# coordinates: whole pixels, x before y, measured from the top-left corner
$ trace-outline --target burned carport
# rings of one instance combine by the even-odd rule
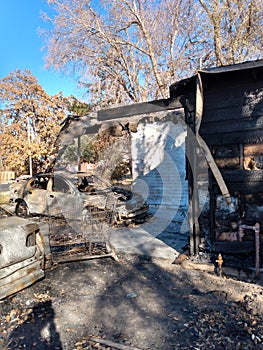
[[[148,233],[146,237],[159,236],[164,230],[167,237],[161,237],[164,241],[168,239],[174,243],[173,247],[177,250],[187,244],[187,224],[182,235],[180,229],[187,213],[187,184],[185,170],[185,152],[184,145],[186,130],[184,119],[183,109],[172,106],[172,112],[167,111],[165,100],[126,106],[101,111],[84,117],[71,117],[63,127],[57,141],[60,148],[57,159],[61,159],[68,145],[73,143],[75,137],[75,144],[85,144],[85,140],[82,136],[97,133],[101,135],[108,134],[114,139],[113,145],[107,146],[97,163],[105,162],[107,167],[96,166],[94,173],[109,180],[115,166],[123,154],[130,157],[131,173],[128,177],[128,183],[124,180],[125,184],[121,181],[120,185],[127,186],[134,193],[138,193],[146,199],[149,206],[150,221],[144,221],[142,229]],[[102,114],[105,118],[105,113],[113,112],[117,120],[100,120]],[[134,105],[134,111],[130,111]],[[56,163],[54,169],[58,169]],[[176,107],[181,106],[178,102]],[[81,159],[81,153],[78,158]]]
[[[215,256],[219,253],[224,253],[225,263],[228,258],[240,268],[256,266],[256,274],[258,274],[262,256],[262,239],[261,228],[263,224],[262,185],[263,178],[262,169],[263,144],[262,135],[263,99],[263,60],[223,67],[200,70],[193,77],[178,82],[170,86],[170,98],[101,110],[94,114],[91,122],[90,116],[78,121],[79,126],[72,129],[75,136],[96,131],[104,125],[112,127],[118,125],[126,126],[151,122],[165,123],[171,119],[168,115],[177,115],[175,119],[184,119],[187,132],[186,143],[186,163],[180,161],[179,167],[185,169],[188,186],[188,208],[183,208],[188,214],[190,251],[192,255],[202,252],[208,252]],[[73,137],[65,127],[62,138]]]
[[[185,121],[188,127],[186,143],[188,187],[189,191],[189,206],[188,213],[190,228],[190,247],[192,254],[197,254],[201,251],[239,255],[240,259],[234,262],[240,267],[256,266],[256,274],[259,274],[260,256],[262,257],[262,239],[261,228],[263,224],[262,203],[262,185],[263,177],[262,170],[263,142],[262,138],[263,96],[263,60],[224,67],[214,68],[200,71],[194,76],[174,84],[170,88],[170,98],[165,101],[161,100],[138,106],[142,113],[148,109],[151,113],[157,109],[176,109],[183,105],[185,116]],[[109,113],[101,111],[98,118],[104,119],[116,117],[116,110]],[[130,110],[122,111],[127,115],[136,109],[134,105]],[[251,258],[256,253],[256,262]]]

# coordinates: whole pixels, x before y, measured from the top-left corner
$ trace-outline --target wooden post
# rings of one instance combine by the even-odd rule
[[[81,159],[80,155],[81,151],[81,136],[78,136],[77,139],[77,148],[78,164],[78,171],[81,171]]]

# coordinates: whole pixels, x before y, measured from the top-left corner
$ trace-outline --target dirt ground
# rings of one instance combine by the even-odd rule
[[[263,287],[261,282],[253,283],[242,282],[228,278],[220,278],[215,274],[193,269],[187,269],[182,265],[175,265],[162,260],[154,260],[145,257],[122,255],[118,263],[110,258],[97,259],[57,265],[46,271],[45,278],[26,289],[0,302],[1,313],[0,322],[0,349],[61,349],[65,350],[82,349],[114,349],[129,350],[133,349],[154,350],[191,349],[263,349]]]
[[[44,279],[0,302],[0,349],[7,350],[27,349],[76,350],[86,349],[95,350],[136,350],[217,349],[241,349],[263,349],[263,277],[250,283],[216,275],[212,265],[207,273],[207,265],[198,264],[194,257],[178,265],[163,259],[154,259],[140,255],[122,254],[118,263],[110,258],[103,258],[71,263],[57,264],[46,270]]]

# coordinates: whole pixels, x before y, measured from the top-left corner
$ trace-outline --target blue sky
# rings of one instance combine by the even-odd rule
[[[64,77],[59,73],[53,72],[44,68],[45,63],[44,60],[43,43],[38,33],[38,28],[45,26],[40,14],[41,10],[47,13],[48,9],[45,0],[0,0],[0,40],[1,44],[0,57],[0,78],[3,78],[16,69],[29,69],[36,78],[40,84],[49,95],[53,95],[61,91],[65,97],[71,95],[81,98],[76,81],[72,79]]]

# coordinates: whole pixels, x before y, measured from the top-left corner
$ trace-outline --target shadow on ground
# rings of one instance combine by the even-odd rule
[[[212,275],[197,271],[188,271],[174,265],[141,257],[121,257],[119,264],[110,259],[104,259],[60,265],[48,271],[45,279],[22,292],[17,294],[15,298],[8,298],[3,304],[5,316],[15,306],[21,309],[32,308],[28,318],[14,329],[8,328],[8,323],[4,325],[7,330],[6,343],[12,349],[18,349],[25,344],[26,349],[76,349],[76,342],[85,341],[91,336],[110,340],[119,344],[146,350],[196,349],[257,349],[257,345],[262,345],[263,323],[262,315],[256,315],[246,309],[243,296],[247,293],[259,293],[262,287],[230,280],[224,280]],[[49,296],[50,300],[41,304],[33,297],[41,293]]]
[[[45,302],[41,302],[37,304],[33,308],[31,312],[27,313],[25,321],[11,332],[7,345],[9,349],[15,350],[24,348],[29,349],[36,349],[41,350],[50,349],[54,349],[58,350],[63,348],[54,322],[55,314],[50,300]]]

